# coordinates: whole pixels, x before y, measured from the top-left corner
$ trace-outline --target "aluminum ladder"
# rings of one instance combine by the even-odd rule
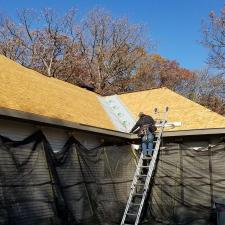
[[[156,141],[154,141],[153,146],[154,152],[153,150],[153,155],[152,157],[148,157],[144,155],[141,153],[136,170],[134,176],[131,186],[131,188],[130,192],[126,206],[121,223],[121,225],[138,225],[139,223],[142,212],[146,197],[148,193],[149,187],[150,182],[156,165],[156,162],[158,155],[160,147],[162,134],[166,123],[168,110],[168,107],[166,107],[164,113],[163,111],[164,117],[164,119],[160,121],[160,130],[158,134],[156,136]],[[157,113],[157,107],[154,112]],[[145,170],[145,175],[143,171],[143,170]]]

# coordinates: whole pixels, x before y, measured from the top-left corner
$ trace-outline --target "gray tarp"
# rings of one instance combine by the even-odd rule
[[[225,165],[224,161],[225,157],[225,144],[222,143],[210,148],[207,146],[200,148],[195,148],[194,143],[188,146],[183,144],[168,144],[161,150],[153,185],[151,195],[149,202],[151,206],[151,215],[161,221],[168,221],[173,220],[173,216],[182,220],[179,224],[188,224],[189,213],[192,215],[192,219],[199,220],[205,219],[205,224],[210,220],[210,216],[215,198],[225,197]]]
[[[8,225],[41,224],[90,224],[105,224],[111,225],[120,223],[129,192],[135,168],[135,161],[129,145],[119,146],[101,146],[89,150],[84,147],[75,139],[71,137],[60,152],[54,153],[43,134],[39,132],[22,141],[18,142],[0,136],[0,224]],[[194,148],[194,143],[185,144],[167,144],[161,149],[156,171],[151,186],[151,190],[148,200],[148,205],[143,217],[150,220],[146,224],[157,224],[157,221],[183,225],[208,224],[214,200],[225,196],[225,165],[224,161],[225,155],[224,142],[209,149],[207,144],[201,148]]]
[[[128,150],[130,146],[101,146],[95,149],[88,150],[81,145],[78,141],[71,137],[65,145],[61,152],[54,153],[49,144],[41,132],[39,132],[21,142],[14,141],[0,136],[0,202],[1,206],[0,211],[0,224],[26,225],[35,224],[35,225],[46,224],[117,224],[120,222],[132,180],[135,166],[134,160]]]

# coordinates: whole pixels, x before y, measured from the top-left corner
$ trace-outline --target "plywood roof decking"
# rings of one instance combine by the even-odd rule
[[[222,116],[182,96],[166,88],[161,88],[157,89],[143,91],[124,94],[120,95],[120,98],[123,102],[129,109],[132,114],[137,117],[138,113],[142,111],[148,114],[153,115],[153,108],[158,107],[162,111],[167,105],[169,108],[168,121],[178,122],[182,122],[182,126],[174,128],[170,131],[181,130],[206,129],[211,128],[225,128],[225,117]]]
[[[114,129],[110,119],[102,107],[98,99],[98,95],[94,93],[62,81],[44,76],[32,70],[26,68],[5,57],[0,55],[0,107],[10,109],[27,112],[52,118],[56,118],[69,121],[103,128]]]
[[[94,93],[62,81],[44,76],[32,70],[26,68],[5,57],[0,55],[0,108],[5,108],[52,118],[53,119],[59,119],[93,126],[101,128],[113,129],[116,130],[111,121],[108,115],[104,110],[98,99],[98,95]],[[169,106],[169,121],[173,121],[182,122],[182,126],[172,130],[190,130],[197,129],[220,128],[225,128],[225,118],[215,113],[204,107],[185,98],[166,88],[156,89],[119,95],[120,98],[134,116],[137,117],[138,113],[142,111],[148,114],[152,114],[154,108],[157,107],[162,110],[165,106]]]

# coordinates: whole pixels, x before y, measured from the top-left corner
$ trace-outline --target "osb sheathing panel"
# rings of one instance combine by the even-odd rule
[[[98,95],[94,93],[54,78],[50,78],[42,75],[32,70],[26,68],[10,60],[3,56],[0,56],[0,107],[22,111],[35,114],[89,125],[99,127],[111,129],[115,129],[106,113],[97,99]],[[120,95],[120,98],[136,118],[140,111],[153,115],[153,110],[156,106],[162,111],[166,105],[169,107],[169,115],[168,120],[173,121],[182,122],[182,126],[172,130],[183,130],[215,128],[225,128],[225,118],[200,105],[193,102],[165,88],[150,90]]]
[[[168,117],[168,121],[178,122],[182,122],[182,126],[178,127],[174,129],[166,129],[169,130],[189,130],[196,129],[219,128],[225,128],[225,117],[222,116],[178,94],[166,88],[160,88],[156,89],[144,91],[125,94],[120,95],[120,98],[134,116],[137,117],[138,113],[141,112],[152,115],[154,117],[153,109],[156,107],[162,111],[164,110],[165,106],[169,107]]]
[[[103,128],[115,129],[114,128],[108,116],[97,99],[97,94],[56,79],[44,76],[32,70],[26,68],[3,56],[0,56],[0,107],[32,113],[39,115],[80,123]]]

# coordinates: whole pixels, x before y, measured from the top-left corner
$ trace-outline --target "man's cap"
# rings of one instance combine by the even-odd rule
[[[145,115],[144,114],[143,112],[139,112],[138,116],[140,117]]]

